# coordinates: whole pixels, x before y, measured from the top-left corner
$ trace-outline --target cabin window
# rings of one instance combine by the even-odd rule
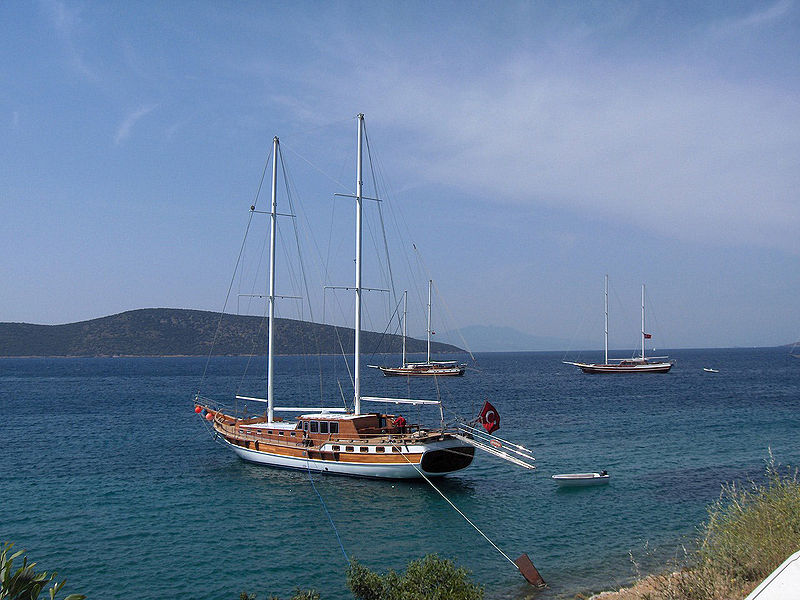
[[[360,448],[360,452],[363,453],[367,453],[369,451],[368,447],[363,446],[361,447]]]
[[[280,436],[284,436],[284,432],[283,431],[279,431],[278,434]],[[294,435],[293,433],[292,435]]]
[[[352,446],[346,446],[345,451],[348,452],[354,452],[354,447]]]
[[[320,433],[327,434],[328,432],[328,422],[320,422]]]
[[[311,421],[310,426],[310,432],[313,433],[318,433],[319,431],[319,422],[315,421]]]
[[[379,425],[381,428],[385,428],[387,425],[387,420],[385,416],[381,416],[380,418]]]
[[[296,433],[297,432],[293,431],[289,433],[291,437],[296,437]]]
[[[340,450],[340,446],[336,445],[333,445],[332,447],[332,451],[335,452],[339,452]]]
[[[272,430],[268,430],[267,433],[270,435],[272,435],[273,431],[272,433]]]
[[[376,448],[376,452],[381,453],[385,452],[385,448],[382,446],[377,446]]]
[[[309,423],[307,422],[303,422],[303,429],[306,431],[308,431],[309,427]]]
[[[399,447],[395,446],[392,447],[392,452],[397,453],[401,452],[400,451]]]
[[[333,434],[338,434],[339,430],[339,423],[337,422],[331,422],[329,423],[330,433]]]

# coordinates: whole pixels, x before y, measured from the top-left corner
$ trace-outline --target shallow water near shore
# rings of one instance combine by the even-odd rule
[[[539,468],[531,473],[479,452],[471,468],[437,482],[442,491],[512,559],[526,551],[551,587],[539,593],[424,482],[387,482],[314,475],[314,482],[335,524],[345,552],[375,570],[403,569],[410,560],[435,552],[471,570],[489,599],[560,598],[618,587],[634,576],[629,552],[647,569],[673,558],[706,515],[706,506],[718,497],[722,482],[761,480],[770,448],[779,463],[800,465],[800,362],[781,349],[673,350],[677,364],[669,374],[587,375],[561,363],[561,353],[479,353],[476,368],[463,377],[438,381],[448,416],[473,417],[488,398],[501,413],[501,436],[532,448]],[[206,359],[190,358],[112,358],[104,359],[0,359],[0,410],[4,457],[0,473],[0,540],[13,541],[43,568],[69,580],[64,590],[99,599],[158,599],[180,595],[199,599],[234,600],[243,589],[264,598],[276,593],[287,598],[295,587],[318,589],[325,600],[350,597],[345,584],[345,558],[308,473],[277,470],[246,464],[213,440],[191,408]],[[308,389],[308,358],[278,357],[276,364],[280,402],[319,402]],[[246,358],[213,358],[203,388],[221,399],[237,390]],[[370,393],[431,398],[430,382],[388,379],[369,369],[361,386]],[[550,474],[607,469],[613,478],[608,486],[559,490]]]

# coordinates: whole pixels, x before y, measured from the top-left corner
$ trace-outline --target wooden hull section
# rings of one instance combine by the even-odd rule
[[[337,453],[317,452],[310,450],[300,451],[300,455],[286,452],[279,453],[245,447],[225,438],[225,441],[238,456],[246,461],[266,466],[368,478],[391,479],[405,479],[420,478],[422,473],[429,477],[439,477],[465,468],[471,464],[474,453],[474,447],[465,446],[456,440],[452,443],[442,442],[435,444],[428,444],[424,447],[410,447],[410,451],[399,456],[389,455],[385,456]],[[436,470],[436,465],[441,465],[444,470]]]
[[[212,419],[212,426],[218,437],[243,460],[266,466],[369,478],[402,479],[442,476],[468,467],[472,463],[475,447],[442,430],[422,430],[391,426],[392,416],[375,414],[352,418],[347,416],[317,415],[300,417],[296,428],[289,423],[268,423],[261,419],[242,420],[206,408]],[[304,430],[305,425],[339,422],[342,434],[312,432],[312,426]],[[373,421],[379,426],[363,434],[348,429],[348,420],[358,423]]]

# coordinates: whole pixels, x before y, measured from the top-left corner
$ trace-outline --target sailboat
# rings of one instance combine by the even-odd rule
[[[473,434],[469,426],[446,427],[441,401],[361,396],[361,304],[362,288],[362,145],[364,137],[363,114],[359,114],[356,186],[356,237],[355,287],[355,318],[353,388],[353,409],[290,407],[276,407],[273,383],[274,362],[275,262],[277,203],[277,161],[279,141],[276,136],[273,141],[272,188],[269,269],[267,399],[236,395],[237,400],[265,402],[268,408],[263,415],[252,417],[240,416],[233,411],[215,408],[211,401],[196,395],[195,410],[209,422],[217,438],[244,460],[269,466],[362,477],[394,479],[441,476],[462,470],[472,464],[475,447],[528,468],[533,468],[530,452],[523,447],[503,441],[503,452],[496,448],[502,443],[491,436]],[[364,401],[402,405],[433,405],[439,408],[440,426],[431,428],[409,423],[401,416],[380,412],[362,412]],[[301,413],[293,420],[276,419],[275,412]],[[508,451],[517,454],[520,458],[509,456]]]
[[[466,365],[461,364],[457,361],[431,361],[431,314],[432,280],[428,281],[427,328],[427,358],[425,362],[406,362],[406,329],[407,307],[407,292],[404,293],[402,348],[402,365],[398,367],[393,367],[369,365],[370,368],[377,368],[386,376],[464,376]]]
[[[645,285],[642,283],[641,326],[641,355],[630,359],[608,359],[608,275],[605,275],[605,312],[604,335],[604,363],[587,363],[562,361],[566,364],[577,366],[585,373],[664,373],[669,372],[674,363],[667,360],[668,356],[654,357],[646,357],[645,350],[645,342],[653,336],[645,331]]]

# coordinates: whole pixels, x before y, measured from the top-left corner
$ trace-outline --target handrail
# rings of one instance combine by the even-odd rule
[[[434,437],[441,435],[455,435],[455,432],[444,430],[424,430],[416,426],[416,431],[404,433],[392,433],[386,432],[371,434],[362,434],[356,438],[333,438],[330,433],[326,439],[313,438],[309,436],[281,439],[273,435],[268,438],[238,429],[235,424],[226,423],[220,413],[216,413],[214,421],[219,424],[221,429],[239,439],[246,441],[257,441],[285,447],[307,447],[308,441],[312,441],[317,448],[323,444],[335,442],[340,445],[357,445],[361,443],[367,443],[382,439],[386,440],[385,445],[394,445],[398,444],[407,446],[416,443],[425,438],[420,436],[412,437],[416,433],[425,432]]]

